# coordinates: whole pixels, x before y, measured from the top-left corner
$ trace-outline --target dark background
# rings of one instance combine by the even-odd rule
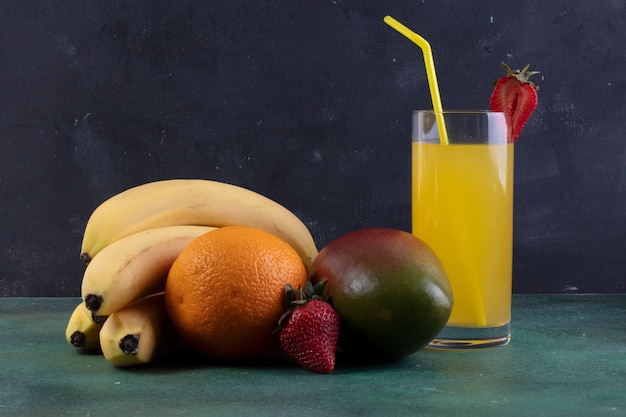
[[[165,178],[200,177],[237,184],[267,195],[293,210],[311,229],[319,248],[341,234],[361,227],[384,226],[410,230],[410,126],[412,109],[431,107],[421,50],[382,22],[388,13],[431,41],[444,108],[487,108],[491,85],[502,73],[500,60],[518,69],[527,63],[542,73],[534,79],[540,86],[539,106],[516,145],[514,277],[514,292],[624,292],[626,259],[626,106],[626,13],[624,0],[574,1],[398,1],[135,1],[0,1],[0,296],[77,296],[84,267],[78,259],[82,231],[92,210],[108,196],[140,183]]]

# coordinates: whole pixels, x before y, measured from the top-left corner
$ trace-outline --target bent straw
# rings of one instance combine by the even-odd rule
[[[443,112],[434,63],[432,52],[430,45],[425,39],[402,24],[390,16],[384,16],[384,22],[406,37],[422,49],[424,58],[429,87],[433,106],[437,123],[439,134],[441,144],[447,145],[449,143],[444,120]]]

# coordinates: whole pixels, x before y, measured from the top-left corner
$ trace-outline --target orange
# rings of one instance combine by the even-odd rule
[[[188,345],[201,353],[214,358],[230,360],[253,358],[269,352],[278,346],[277,335],[272,333],[285,309],[285,284],[295,287],[306,285],[307,272],[301,258],[289,244],[271,234],[254,228],[238,226],[228,226],[210,232],[197,238],[186,247],[172,265],[166,281],[165,300],[169,316],[179,334]]]

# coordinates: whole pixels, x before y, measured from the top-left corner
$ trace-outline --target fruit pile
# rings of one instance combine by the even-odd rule
[[[162,354],[186,347],[217,359],[232,361],[259,357],[279,347],[304,368],[318,373],[330,373],[334,368],[337,347],[357,356],[378,360],[390,360],[415,352],[433,339],[446,322],[452,305],[452,297],[444,270],[436,257],[425,244],[409,233],[391,229],[365,229],[345,235],[325,247],[319,254],[308,229],[295,214],[277,203],[248,189],[209,180],[164,180],[137,186],[112,197],[98,206],[88,221],[83,239],[81,257],[86,264],[81,290],[82,300],[72,313],[66,328],[66,339],[74,347],[101,350],[106,359],[118,367],[149,363]]]

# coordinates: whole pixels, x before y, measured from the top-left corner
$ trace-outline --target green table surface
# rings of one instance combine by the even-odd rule
[[[350,364],[340,359],[334,372],[327,376],[301,370],[280,354],[254,363],[234,365],[218,364],[189,355],[175,355],[145,366],[122,369],[112,366],[100,354],[85,354],[67,344],[64,338],[65,324],[78,298],[0,298],[0,416],[272,416],[527,416],[626,416],[626,294],[606,295],[513,295],[512,341],[508,346],[481,351],[451,352],[423,350],[394,363],[369,366]]]

